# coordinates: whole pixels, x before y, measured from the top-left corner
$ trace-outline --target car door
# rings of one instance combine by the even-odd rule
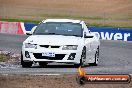
[[[97,50],[96,45],[95,36],[92,37],[94,38],[89,38],[91,47],[91,51],[90,55],[91,53],[91,58],[95,59],[93,58],[95,58],[96,48]]]
[[[91,37],[91,43],[92,53],[91,53],[94,59],[95,55],[96,51],[97,51],[98,45],[98,38],[95,36],[96,35],[92,33],[93,37],[92,39]]]
[[[93,45],[94,39],[92,38],[85,38],[85,42],[86,50],[86,59],[87,57],[86,62],[90,62],[88,61],[93,58],[93,50],[94,46]]]

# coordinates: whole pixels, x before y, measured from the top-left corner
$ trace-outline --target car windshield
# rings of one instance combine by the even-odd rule
[[[48,22],[46,23],[40,23],[36,29],[33,34],[36,35],[60,35],[69,36],[73,36],[82,37],[82,28],[81,24],[77,23],[65,22]]]

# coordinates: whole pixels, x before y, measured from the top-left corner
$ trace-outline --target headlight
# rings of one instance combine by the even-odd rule
[[[37,44],[35,44],[25,43],[25,48],[33,48],[37,49]]]
[[[63,46],[62,50],[77,50],[78,45],[65,45],[67,46]]]

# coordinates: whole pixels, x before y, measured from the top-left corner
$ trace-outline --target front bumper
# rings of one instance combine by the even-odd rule
[[[80,63],[80,62],[82,51],[81,49],[75,50],[67,50],[53,49],[36,49],[24,48],[23,50],[22,48],[23,60],[25,61],[40,62],[45,62],[52,63],[50,62],[65,63],[77,63],[75,64],[79,63]],[[45,52],[54,52],[55,53],[55,57],[52,57],[42,56],[42,52],[43,54]],[[28,52],[30,57],[27,58],[25,54],[25,52]]]

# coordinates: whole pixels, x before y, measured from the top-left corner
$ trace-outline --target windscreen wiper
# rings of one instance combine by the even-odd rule
[[[46,33],[49,34],[57,34],[55,33]]]
[[[80,35],[70,35],[72,36],[81,37]]]
[[[46,33],[49,34],[58,35],[62,35],[64,34],[60,34],[52,33]]]

